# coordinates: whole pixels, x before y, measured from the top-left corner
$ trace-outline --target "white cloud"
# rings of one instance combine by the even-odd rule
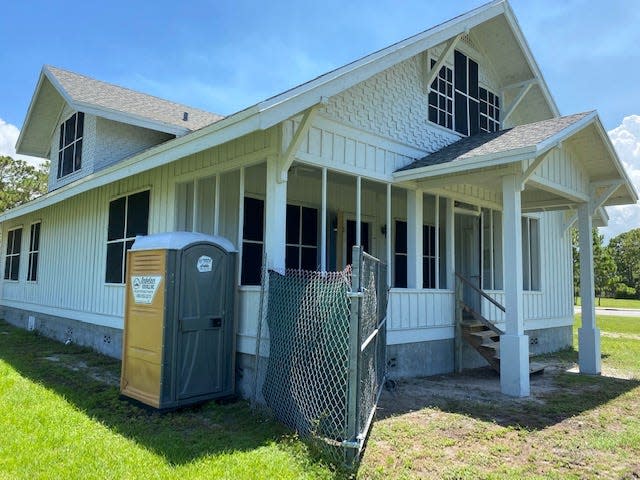
[[[42,158],[16,154],[15,145],[20,132],[18,128],[0,118],[0,155],[7,155],[13,158],[23,159],[33,166],[37,166],[44,162]]]
[[[614,129],[608,132],[610,137],[629,176],[637,190],[640,189],[640,115],[632,115],[624,118],[622,124]],[[633,205],[612,207],[606,208],[610,217],[609,226],[600,230],[605,236],[605,241],[619,234],[640,226],[640,205]]]

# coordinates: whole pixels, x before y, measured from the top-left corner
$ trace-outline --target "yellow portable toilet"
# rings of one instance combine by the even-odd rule
[[[127,256],[127,273],[121,383],[121,394],[158,409],[168,409],[232,395],[235,389],[235,297],[236,249],[226,238],[188,232],[172,232],[137,237]]]

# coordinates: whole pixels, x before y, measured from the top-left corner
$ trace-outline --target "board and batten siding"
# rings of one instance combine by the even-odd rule
[[[173,231],[175,223],[175,179],[194,171],[227,171],[246,161],[260,157],[264,159],[274,151],[274,129],[271,129],[182,159],[172,163],[84,193],[33,213],[2,223],[2,238],[6,239],[6,232],[17,226],[23,227],[19,282],[2,280],[0,303],[6,306],[50,314],[110,327],[121,328],[124,309],[124,286],[105,284],[106,247],[109,203],[116,198],[143,190],[150,189],[149,233]],[[26,282],[28,263],[29,233],[30,223],[42,221],[37,282]],[[237,201],[233,204],[222,199],[221,203],[229,205],[226,210],[237,215]],[[6,240],[2,243],[1,267],[4,272]],[[237,235],[228,238],[235,244]]]

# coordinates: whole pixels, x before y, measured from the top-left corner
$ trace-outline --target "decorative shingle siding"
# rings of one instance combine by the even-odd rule
[[[98,171],[123,159],[145,150],[152,146],[165,142],[173,137],[172,135],[144,128],[132,126],[98,117],[96,121],[96,147],[93,153],[95,156],[93,161],[94,171]]]
[[[424,90],[421,78],[421,62],[418,55],[370,78],[331,98],[325,109],[326,114],[340,121],[382,136],[431,152],[441,148],[460,138],[457,134],[431,124],[427,121],[428,96]]]

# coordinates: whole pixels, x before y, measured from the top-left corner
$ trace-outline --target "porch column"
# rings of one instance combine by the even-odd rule
[[[286,232],[287,181],[280,178],[279,174],[278,163],[275,158],[269,158],[267,162],[266,179],[265,218],[264,245],[266,257],[266,267],[282,273],[285,271]]]
[[[579,368],[581,373],[597,375],[601,373],[600,331],[596,327],[594,296],[594,283],[592,237],[592,220],[589,203],[583,203],[578,208],[578,221],[580,268],[580,287],[582,327],[578,330],[579,350]]]
[[[447,246],[446,251],[446,288],[453,291],[455,288],[455,219],[454,200],[450,198],[446,198],[445,238]]]
[[[503,201],[503,263],[506,325],[505,332],[500,338],[500,368],[501,390],[504,394],[517,397],[524,397],[530,394],[529,374],[529,338],[524,333],[523,302],[523,269],[522,246],[521,209],[521,192],[518,178],[514,175],[502,177]]]
[[[423,284],[423,190],[407,190],[407,288],[422,288]]]
[[[327,167],[322,167],[321,193],[322,197],[321,202],[321,224],[320,247],[320,271],[325,272],[327,271]]]
[[[392,226],[392,188],[391,183],[388,183],[386,187],[386,234],[385,238],[386,242],[386,252],[387,274],[387,286],[392,287],[392,251],[391,236],[393,231]]]

